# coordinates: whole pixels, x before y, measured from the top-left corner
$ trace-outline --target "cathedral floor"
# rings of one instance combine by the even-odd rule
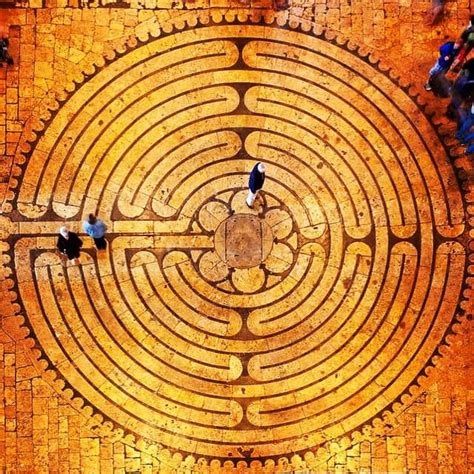
[[[0,32],[8,35],[15,66],[0,69],[0,205],[0,361],[0,472],[201,472],[474,473],[474,294],[474,165],[454,137],[455,124],[445,118],[446,101],[435,99],[421,88],[441,42],[463,30],[470,13],[459,0],[434,27],[422,23],[427,4],[369,3],[307,2],[277,13],[264,2],[246,5],[204,4],[37,4],[33,1],[0,11]],[[83,240],[79,265],[65,260],[56,250],[57,231],[65,224]],[[107,224],[107,250],[97,250],[81,224],[93,212]],[[266,164],[266,180],[253,208],[246,206],[249,172],[258,161]]]

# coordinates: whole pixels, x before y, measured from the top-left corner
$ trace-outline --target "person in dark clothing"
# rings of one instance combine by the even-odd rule
[[[9,65],[13,65],[13,60],[8,51],[9,42],[8,38],[1,38],[0,41],[0,67],[4,66],[3,65],[3,62],[5,62]]]
[[[80,249],[83,245],[82,241],[77,234],[68,230],[67,227],[64,226],[60,228],[57,244],[57,248],[62,254],[66,255],[69,260],[73,260],[73,263],[79,264]]]
[[[259,192],[262,188],[264,183],[265,177],[265,165],[259,161],[253,168],[250,174],[249,179],[249,191],[248,195],[246,199],[246,203],[248,207],[253,209],[254,203],[257,196]]]
[[[451,102],[448,107],[448,113],[452,115],[453,118],[457,118],[460,126],[465,121],[467,117],[471,115],[465,108],[470,109],[470,103],[474,95],[474,59],[470,59],[465,63],[451,89]]]
[[[471,129],[474,124],[474,105],[471,105],[468,111],[463,112],[460,116],[460,121],[459,125],[458,130],[455,135],[457,139],[466,144],[467,142],[471,141],[472,137],[469,137]]]

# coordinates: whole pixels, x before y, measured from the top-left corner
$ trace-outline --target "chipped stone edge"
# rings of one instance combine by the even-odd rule
[[[17,333],[16,342],[24,347],[41,377],[54,388],[56,392],[88,420],[87,427],[98,435],[112,442],[120,441],[129,446],[147,453],[171,468],[198,471],[207,471],[221,468],[260,469],[266,472],[286,470],[316,469],[337,454],[365,441],[371,441],[387,435],[398,424],[397,419],[428,387],[434,371],[446,367],[448,361],[445,353],[451,351],[467,328],[473,316],[470,312],[474,301],[474,165],[461,158],[452,145],[445,145],[447,155],[454,160],[454,168],[466,210],[466,237],[468,250],[466,269],[466,279],[463,283],[463,294],[450,327],[424,369],[395,401],[373,418],[347,435],[301,452],[265,458],[234,460],[222,458],[217,459],[171,450],[161,445],[129,433],[91,406],[66,383],[54,369],[50,369],[47,357],[38,347],[19,305],[8,261],[0,262],[1,274],[7,274],[6,285],[14,288],[7,291],[12,303],[12,314],[9,320],[12,330],[8,334]],[[130,37],[121,45],[107,51],[101,58],[97,58],[92,62],[86,57],[81,63],[82,73],[53,97],[46,96],[38,107],[39,116],[33,116],[26,124],[21,136],[10,178],[5,213],[12,212],[7,202],[13,199],[13,192],[19,184],[17,178],[23,174],[23,168],[32,150],[54,114],[80,86],[102,68],[130,50],[164,34],[171,34],[197,26],[204,27],[211,23],[251,23],[292,29],[324,39],[354,54],[388,77],[394,84],[402,89],[423,112],[438,134],[441,144],[443,135],[442,126],[434,123],[432,105],[421,97],[418,90],[414,88],[367,46],[355,44],[337,32],[321,28],[313,22],[291,15],[289,11],[276,12],[272,10],[232,10],[210,9],[198,11],[186,11],[180,15],[165,21],[159,27],[156,16],[136,26],[135,37]],[[4,236],[0,235],[0,252],[7,254],[9,247]],[[2,330],[6,324],[2,317]]]

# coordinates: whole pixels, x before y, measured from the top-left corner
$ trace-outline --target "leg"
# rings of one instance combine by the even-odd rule
[[[105,238],[103,237],[99,237],[101,238],[94,238],[94,240],[96,247],[98,250],[102,250],[106,249],[107,244]]]
[[[62,252],[59,252],[61,262],[63,267],[67,267],[67,263],[69,259],[67,255]]]
[[[255,200],[257,196],[258,193],[258,189],[254,194],[249,188],[249,192],[248,195],[246,199],[246,203],[248,207],[253,208]]]
[[[436,62],[430,70],[429,73],[430,78],[434,76],[439,73],[446,72],[446,70],[439,64],[439,60],[436,61]]]
[[[99,249],[101,250],[105,250],[107,246],[107,242],[104,236],[100,238],[100,245]]]
[[[456,134],[456,138],[463,140],[464,137],[469,131],[474,124],[474,114],[470,113],[462,120],[461,125],[457,133]]]
[[[432,90],[432,82],[435,77],[439,74],[446,73],[446,70],[442,67],[440,65],[438,60],[431,69],[430,68],[429,75],[427,81],[424,86],[425,90],[430,91]]]
[[[451,88],[451,103],[457,114],[464,118],[463,113],[462,107],[463,103],[463,99],[461,93],[462,88],[464,87],[465,81],[464,77],[459,77],[453,84]]]
[[[79,256],[80,258],[80,250],[78,249],[74,252],[73,257],[73,264],[75,265],[79,265],[80,263]]]
[[[465,154],[466,155],[468,155],[474,153],[474,144],[472,144],[466,149]]]
[[[472,141],[474,141],[474,132],[470,132],[462,141],[466,144]]]

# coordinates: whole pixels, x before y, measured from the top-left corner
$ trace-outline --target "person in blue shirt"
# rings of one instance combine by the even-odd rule
[[[428,79],[424,87],[428,91],[432,91],[432,82],[435,77],[442,74],[444,76],[449,69],[453,63],[461,47],[461,43],[459,40],[455,42],[451,41],[446,42],[439,48],[439,52],[440,56],[434,65],[430,70]]]
[[[102,250],[106,249],[107,243],[105,239],[106,225],[102,220],[97,218],[94,214],[89,214],[87,221],[84,221],[83,226],[84,231],[91,237],[92,237],[98,250]]]
[[[248,195],[246,199],[246,203],[249,208],[253,209],[255,200],[259,192],[262,188],[264,183],[265,177],[265,165],[259,161],[253,168],[250,174],[249,179],[249,191]]]

